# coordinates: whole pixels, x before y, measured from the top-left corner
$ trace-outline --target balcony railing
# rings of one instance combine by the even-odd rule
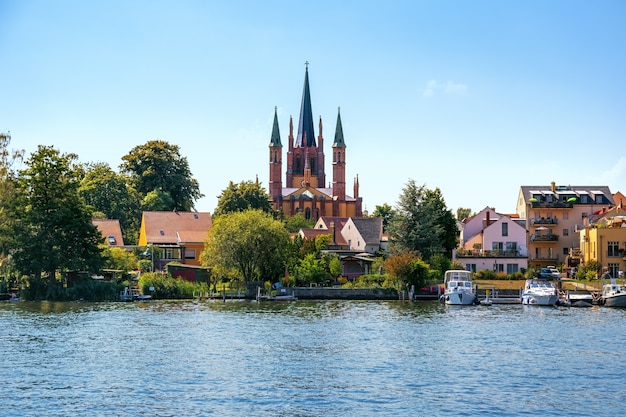
[[[554,242],[559,240],[559,235],[552,234],[548,234],[546,235],[531,235],[531,239],[530,240],[534,242]]]
[[[573,204],[571,203],[566,202],[562,202],[558,201],[560,202],[531,202],[531,207],[534,208],[562,208],[566,209],[569,208],[573,208]]]
[[[519,250],[506,250],[502,251],[486,250],[478,250],[458,249],[456,253],[457,257],[474,257],[497,258],[506,258],[525,257],[525,255],[522,255]]]
[[[559,223],[558,222],[557,218],[545,218],[541,217],[543,218],[535,218],[531,219],[531,225],[556,225]]]

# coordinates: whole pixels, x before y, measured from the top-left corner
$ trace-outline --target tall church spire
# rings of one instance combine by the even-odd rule
[[[335,136],[334,140],[333,147],[346,147],[344,140],[343,132],[340,113],[340,108],[338,108],[338,112],[336,128]]]
[[[282,147],[282,143],[281,143],[279,127],[277,116],[277,107],[275,107],[275,110],[273,126],[271,137],[270,146],[278,146]]]
[[[308,60],[305,64],[305,77],[300,114],[299,125],[296,140],[295,147],[316,147],[312,111],[310,92],[309,88],[308,65]]]

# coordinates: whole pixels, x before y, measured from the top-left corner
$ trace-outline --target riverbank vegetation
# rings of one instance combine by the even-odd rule
[[[218,292],[218,286],[244,289],[251,282],[280,282],[286,286],[334,286],[388,288],[399,291],[439,282],[445,270],[451,268],[450,256],[457,239],[456,219],[447,207],[439,189],[430,190],[410,179],[403,191],[396,209],[388,205],[377,206],[374,215],[383,218],[383,227],[390,237],[390,249],[377,253],[369,275],[351,279],[342,276],[342,265],[338,254],[329,248],[330,235],[324,234],[312,239],[304,239],[295,233],[301,228],[311,228],[315,222],[299,214],[290,218],[272,210],[267,193],[259,181],[230,182],[219,198],[213,217],[214,223],[201,256],[202,264],[213,271],[207,282],[193,283],[169,276],[166,272],[155,274],[144,273],[136,283],[127,271],[152,271],[153,263],[142,255],[146,248],[109,248],[102,241],[102,236],[92,223],[92,219],[119,219],[125,241],[130,247],[137,243],[142,210],[189,211],[200,196],[198,182],[192,177],[186,158],[182,157],[177,146],[158,140],[134,147],[122,160],[118,173],[104,163],[79,163],[77,155],[63,153],[52,146],[41,146],[24,161],[25,169],[17,170],[24,157],[23,151],[9,151],[10,135],[0,135],[0,273],[2,289],[7,292],[19,291],[22,299],[43,300],[113,300],[126,286],[138,286],[144,294],[150,293],[156,298],[189,298],[200,292]]]

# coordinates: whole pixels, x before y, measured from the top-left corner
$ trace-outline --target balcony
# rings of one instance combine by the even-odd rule
[[[537,208],[556,209],[560,208],[565,209],[569,209],[573,208],[573,203],[563,202],[557,201],[553,202],[549,202],[543,201],[541,202],[532,202],[530,203],[532,208]]]
[[[525,258],[525,255],[520,254],[519,250],[505,250],[501,251],[495,250],[480,250],[458,249],[456,253],[457,258],[468,258],[472,257],[489,258],[518,258],[520,257]]]
[[[555,242],[559,240],[559,235],[551,234],[548,234],[544,235],[531,235],[530,240],[533,242]]]
[[[558,222],[557,218],[551,217],[553,218],[545,218],[541,217],[543,218],[532,218],[530,224],[533,225],[556,225],[559,223]]]

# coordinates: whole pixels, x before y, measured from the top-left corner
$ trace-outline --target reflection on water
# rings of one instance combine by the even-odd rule
[[[301,301],[282,303],[243,301],[179,302],[136,303],[0,303],[0,322],[4,326],[0,346],[4,361],[0,373],[0,395],[4,399],[2,415],[142,415],[171,416],[194,415],[316,416],[423,415],[617,415],[623,413],[622,396],[626,391],[625,310],[594,307],[589,309],[544,308],[515,305],[464,307],[443,306],[435,302]]]

